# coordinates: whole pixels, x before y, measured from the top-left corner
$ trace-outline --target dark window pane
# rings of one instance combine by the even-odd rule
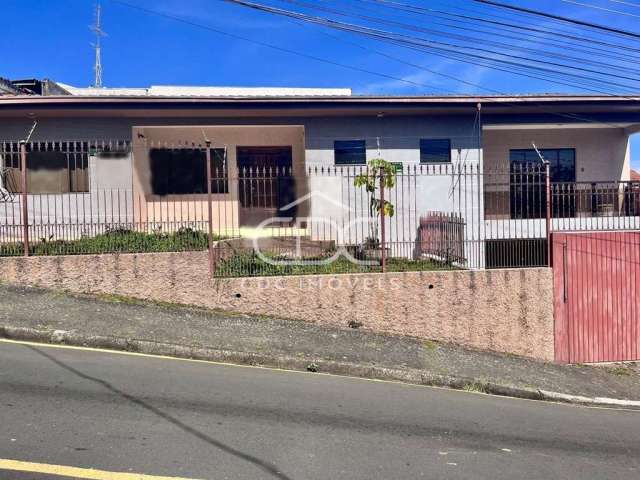
[[[207,194],[206,150],[197,149],[153,149],[150,151],[151,181],[152,193],[159,195]],[[228,193],[228,178],[224,155],[224,149],[211,149],[211,158],[212,193]]]
[[[335,141],[334,145],[335,165],[362,165],[366,164],[366,146],[364,140],[349,140],[347,141]]]
[[[447,163],[451,162],[451,143],[449,139],[420,139],[420,163]]]
[[[515,164],[525,166],[525,165],[532,166],[537,164],[541,166],[541,161],[538,155],[534,149],[518,149],[516,150],[510,150],[510,160],[511,164]]]
[[[556,149],[543,149],[539,151],[543,157],[547,162],[548,160],[552,166],[557,162],[559,151]],[[531,161],[539,161],[540,159],[535,150],[530,150],[531,154]]]
[[[510,153],[510,161],[512,164],[515,163],[524,163],[525,161],[525,152],[522,150],[511,150]]]
[[[575,182],[575,149],[567,148],[561,149],[539,149],[540,153],[545,160],[549,161],[551,178],[551,182]],[[512,165],[521,165],[523,170],[526,169],[525,165],[531,168],[540,168],[542,163],[538,154],[534,149],[515,149],[510,151],[510,161]]]
[[[195,149],[151,149],[150,154],[152,193],[160,195],[206,193],[205,151]]]
[[[571,149],[562,149],[557,151],[557,156],[555,164],[551,164],[552,176],[552,181],[557,182],[575,182],[575,150]]]
[[[515,149],[510,151],[511,177],[510,195],[511,199],[511,218],[543,218],[546,214],[546,181],[544,173],[544,165],[535,149]],[[556,192],[565,192],[561,195],[556,193],[556,199],[553,203],[553,217],[574,217],[575,210],[574,186],[566,184],[575,182],[576,175],[575,168],[575,149],[566,148],[564,149],[540,149],[540,154],[549,164],[551,181]],[[562,201],[558,202],[561,197]]]

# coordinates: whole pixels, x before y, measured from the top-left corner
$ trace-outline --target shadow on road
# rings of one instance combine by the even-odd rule
[[[283,473],[274,465],[266,461],[236,449],[219,441],[200,431],[183,423],[177,419],[140,399],[120,390],[106,381],[101,379],[84,373],[74,368],[33,346],[26,346],[30,349],[64,369],[84,379],[96,383],[136,405],[141,407],[174,425],[189,434],[225,452],[245,461],[253,464],[277,479],[288,480],[293,480]]]

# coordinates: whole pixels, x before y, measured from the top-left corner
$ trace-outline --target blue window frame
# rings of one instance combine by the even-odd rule
[[[451,143],[450,139],[420,139],[420,163],[451,163]]]
[[[341,140],[334,142],[334,159],[336,165],[366,165],[366,146],[364,140]]]

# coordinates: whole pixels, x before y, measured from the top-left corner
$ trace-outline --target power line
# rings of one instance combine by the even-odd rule
[[[568,65],[562,65],[555,62],[546,62],[542,60],[529,59],[524,57],[511,55],[507,53],[491,51],[492,50],[484,50],[485,52],[514,58],[518,58],[521,60],[530,60],[553,65],[565,68],[572,68],[582,70],[582,68]],[[587,70],[591,70],[591,73],[595,73],[599,75],[605,75],[610,76],[610,74],[590,69],[584,69]],[[636,82],[638,78],[634,77],[627,77],[627,79]],[[541,69],[545,72],[545,74],[551,73],[554,71],[547,69]],[[516,65],[512,62],[505,62],[510,64],[511,68]],[[535,67],[519,64],[519,65],[530,68],[537,68]],[[501,59],[490,58],[490,60],[502,61]],[[602,81],[601,79],[595,79],[591,78],[591,80],[595,80]],[[629,89],[630,85],[629,85],[624,86]],[[484,58],[489,60],[487,57],[482,57]],[[574,74],[570,76],[576,77]],[[596,91],[602,92],[602,90],[598,90]],[[556,73],[562,73],[560,72],[556,71]],[[565,81],[563,84],[567,85]],[[469,48],[467,47],[460,47],[463,48]],[[481,49],[475,49],[478,50],[483,50]],[[604,82],[607,83],[612,83],[610,82]]]
[[[362,2],[380,4],[392,8],[407,12],[430,16],[434,14],[442,15],[459,19],[465,19],[459,21],[468,24],[471,22],[463,20],[470,20],[474,22],[480,22],[489,24],[495,27],[504,27],[518,31],[523,30],[529,32],[539,33],[573,40],[590,44],[596,44],[607,47],[630,51],[636,53],[640,53],[640,48],[638,48],[593,38],[586,38],[564,32],[559,32],[538,27],[529,27],[525,25],[484,19],[480,17],[454,13],[411,5],[405,3],[389,0],[358,0]]]
[[[423,88],[439,90],[445,92],[450,92],[447,90],[436,86],[410,80],[379,72],[373,71],[323,58],[260,41],[191,21],[184,18],[153,10],[126,2],[122,0],[109,0],[112,2],[118,4],[153,15],[170,19],[175,21],[223,35],[269,48],[285,53],[296,55],[301,57],[352,70],[396,81]],[[442,75],[454,80],[455,77],[440,73],[433,70],[424,69],[437,75]],[[479,66],[487,66],[487,64],[480,63],[466,62]],[[525,75],[535,79],[544,80],[545,78]],[[417,65],[412,63],[407,63],[415,68],[422,68]],[[478,85],[468,82],[462,82],[474,86]],[[570,84],[556,82],[568,86],[573,86]],[[506,70],[500,70],[508,73],[512,73]],[[592,90],[597,93],[603,93],[599,91]],[[492,90],[481,87],[488,91]],[[502,92],[494,91],[499,94]]]
[[[464,84],[478,88],[497,95],[509,95],[505,92],[487,87],[481,84],[462,79],[458,77],[434,70],[430,69],[418,64],[404,60],[376,49],[374,49],[359,43],[344,39],[337,35],[333,35],[327,32],[319,31],[324,35],[342,42],[348,44],[352,45],[364,50],[384,57],[397,62],[411,67],[420,70]],[[299,23],[297,20],[289,19],[293,22],[300,25],[307,26],[303,23]],[[530,76],[533,78],[541,80],[546,80],[542,77]],[[502,71],[509,73],[506,69]],[[485,66],[479,63],[478,66]],[[524,74],[522,74],[528,76],[530,75]],[[505,105],[509,105],[507,102]]]
[[[489,61],[476,60],[463,57],[455,53],[444,54],[439,52],[427,51],[421,48],[398,44],[402,48],[413,50],[447,59],[449,60],[454,59],[458,60],[463,63],[471,65],[485,67],[497,71],[513,75],[517,75],[528,78],[539,80],[550,83],[581,89],[595,93],[601,93],[612,96],[620,96],[608,92],[604,92],[593,83],[587,82],[575,83],[577,82],[569,83],[557,75],[553,76],[548,73],[542,76],[531,73],[518,66],[512,65],[509,68],[498,65]]]
[[[297,0],[279,0],[282,2],[331,13],[342,16],[353,17],[386,25],[394,25],[404,29],[413,31],[456,39],[463,42],[470,43],[474,45],[481,44],[497,47],[513,48],[520,51],[529,52],[536,55],[553,58],[559,58],[584,64],[598,67],[602,67],[627,73],[631,72],[640,74],[640,70],[630,67],[625,67],[569,55],[527,47],[511,45],[500,42],[492,41],[477,37],[455,34],[448,32],[421,27],[411,24],[378,18],[372,16],[345,12]],[[490,52],[499,55],[503,55],[521,59],[526,59],[524,57],[511,55],[496,51],[488,50]],[[634,81],[638,81],[637,77],[632,77],[620,76],[619,78]],[[477,48],[460,45],[459,48],[471,48],[475,50]],[[557,63],[541,61],[541,62],[557,66]],[[600,72],[588,69],[586,71],[599,74]]]
[[[611,123],[599,121],[571,113],[561,112],[547,112],[548,113],[565,118],[569,118],[573,120],[585,121],[590,123],[601,124],[599,125],[606,124],[615,128],[620,128],[620,126]],[[485,87],[481,85],[459,79],[449,75],[444,74],[428,69],[426,69],[418,65],[410,64],[416,68],[424,70],[453,79],[460,82],[476,86],[484,90],[492,91],[502,95],[506,95],[505,93]],[[356,43],[355,45],[373,52],[404,63],[406,62],[378,51],[370,49]],[[507,102],[500,102],[501,104],[514,106]],[[487,99],[491,101],[496,99]],[[295,20],[291,20],[296,23]],[[346,42],[352,44],[352,42]],[[636,98],[632,99],[636,101]]]
[[[475,2],[494,6],[500,8],[526,13],[547,18],[558,20],[569,23],[584,26],[598,30],[604,31],[621,35],[632,38],[637,40],[640,39],[640,34],[633,32],[584,21],[574,19],[536,10],[503,3],[491,0],[471,0]]]
[[[574,78],[581,78],[580,76],[571,74],[565,72],[544,68],[536,67],[531,65],[507,61],[493,57],[480,56],[471,54],[467,52],[461,52],[468,57],[460,60],[467,63],[478,64],[477,60],[472,62],[468,58],[469,56],[481,59],[490,63],[485,63],[481,62],[480,64],[502,71],[500,68],[496,68],[495,62],[500,62],[508,65],[511,70],[507,73],[515,73],[515,70],[521,68],[528,68],[543,72],[546,75],[565,75]],[[402,40],[406,43],[406,39],[398,39],[397,36],[392,39],[380,37],[380,32],[374,32],[373,37],[379,40],[397,42],[403,47]],[[574,84],[570,84],[565,81],[563,82],[554,81],[549,78],[544,78],[545,81],[550,81],[564,85],[573,86],[577,86]],[[583,84],[578,87],[597,92],[604,93],[602,89],[598,89],[586,87]],[[599,81],[602,83],[615,83],[605,81],[591,77],[586,77],[588,81]],[[367,35],[373,35],[370,29],[363,32],[361,28],[356,32]],[[419,44],[420,48],[436,48],[428,45]],[[448,55],[452,55],[450,50],[435,49],[447,52]],[[332,22],[331,27],[336,29],[335,22]],[[414,48],[416,42],[409,42]],[[530,75],[523,75],[533,78],[537,78]],[[630,88],[630,85],[625,85],[624,88]],[[571,66],[563,65],[563,67],[569,68]],[[353,27],[349,30],[353,31]],[[453,57],[459,59],[461,57]],[[500,52],[493,52],[499,54]]]
[[[378,72],[377,72],[319,57],[265,42],[253,39],[188,20],[182,17],[177,16],[157,11],[129,3],[122,0],[110,0],[111,2],[152,15],[168,19],[222,35],[255,44],[285,53],[347,69],[356,71],[409,84],[420,87],[431,88],[431,86],[425,84]]]
[[[478,22],[474,21],[456,18],[449,18],[440,14],[426,13],[417,11],[412,13],[428,16],[431,24],[457,30],[468,32],[470,28],[464,25],[472,25],[476,33],[499,37],[501,39],[512,39],[524,44],[528,43],[535,44],[542,42],[557,49],[568,50],[587,55],[603,57],[610,59],[615,59],[622,62],[635,64],[635,60],[628,55],[616,54],[608,50],[594,46],[591,41],[587,46],[577,42],[587,42],[587,38],[574,41],[570,41],[559,35],[558,38],[549,38],[549,35],[556,35],[550,31],[545,31],[541,35],[534,32],[522,33],[522,27],[510,26],[506,27],[501,25],[489,25],[494,30],[483,29],[478,27]],[[383,4],[380,6],[400,11],[406,11],[401,9],[397,9],[389,5]],[[371,3],[369,0],[358,0],[361,2]],[[441,21],[434,21],[434,18]]]
[[[343,38],[337,35],[333,35],[319,29],[319,33],[344,43],[349,44],[408,66],[420,70],[461,83],[478,88],[485,91],[500,95],[508,95],[505,92],[490,88],[477,83],[465,80],[455,76],[433,70],[412,62],[407,61],[373,48]],[[549,81],[549,79],[544,77],[533,75],[524,72],[520,72],[522,76],[538,80]],[[490,68],[492,66],[482,62],[476,62],[467,60],[465,63],[482,67]],[[436,56],[451,60],[451,56],[441,54],[432,52],[428,52],[427,54]],[[426,53],[421,49],[403,45],[397,45],[403,48],[411,50],[416,50],[422,53]],[[288,17],[284,17],[297,25],[304,26],[308,26],[304,23]],[[503,69],[495,65],[493,69],[507,73],[513,73],[512,71]],[[557,83],[569,86],[576,86],[559,81]],[[445,91],[444,89],[436,88],[439,90]],[[452,58],[458,59],[457,56]]]
[[[506,20],[511,22],[515,21],[522,25],[535,26],[539,25],[530,21],[526,22],[531,16],[522,12],[506,12],[506,15],[500,15],[492,11],[490,12],[486,11],[485,6],[479,6],[480,10],[473,9],[468,7],[461,7],[456,0],[446,1],[448,0],[435,0],[443,2],[450,8],[456,10],[469,12],[475,15],[483,15],[484,17],[495,18],[502,20]],[[550,23],[567,28],[572,28],[579,31],[585,28],[577,25],[568,25],[560,20],[548,19]],[[604,36],[609,34],[603,33]]]
[[[445,74],[429,69],[427,69],[419,65],[407,62],[398,58],[356,43],[344,40],[338,37],[322,32],[329,36],[372,52],[386,57],[399,62],[407,64],[419,69],[427,71],[431,73],[449,78],[459,82],[474,86],[495,93],[502,95],[506,95],[505,93],[497,90],[488,88],[476,83],[466,81],[450,75]],[[573,120],[585,121],[591,123],[601,124],[606,124],[615,128],[619,128],[619,125],[612,124],[607,122],[598,121],[574,114],[563,112],[551,112],[552,115],[556,115],[565,118],[569,118]],[[515,106],[507,102],[501,102],[501,104],[506,105]],[[291,19],[294,23],[298,23],[297,21],[288,17],[284,17]],[[487,99],[491,101],[496,99]],[[537,79],[541,77],[533,77]]]
[[[309,15],[243,0],[222,0],[232,3],[265,12],[289,17],[340,30],[352,32],[371,37],[380,40],[401,43],[450,54],[457,53],[466,57],[497,62],[510,67],[522,67],[548,74],[557,74],[576,79],[584,79],[597,82],[602,85],[608,85],[625,89],[634,89],[638,87],[603,79],[575,74],[552,68],[528,64],[520,61],[530,62],[532,60],[518,55],[514,55],[476,47],[463,47],[453,44],[422,39],[380,30]],[[533,60],[538,63],[568,69],[573,69],[613,78],[624,79],[624,76],[616,75],[585,68],[541,60]],[[505,56],[513,60],[507,60],[490,56],[491,55]],[[609,94],[601,89],[590,89],[595,92]],[[628,77],[632,82],[638,82],[636,78]],[[463,50],[472,50],[480,53],[473,53]]]
[[[224,31],[205,25],[200,24],[177,16],[168,14],[137,6],[121,0],[110,0],[120,5],[152,15],[165,18],[219,34],[267,47],[275,50],[300,56],[325,63],[382,77],[421,87],[432,88],[428,85],[381,73],[369,71],[348,65],[341,64],[333,61],[291,50]],[[565,118],[601,125],[608,125],[615,128],[621,128],[620,125],[598,120],[591,119],[577,114],[565,112],[557,112],[539,107],[544,113]],[[478,100],[509,106],[514,106],[516,105],[497,98],[489,97],[485,97]],[[486,89],[480,85],[475,85],[481,88]],[[438,87],[432,87],[440,90],[443,90]],[[505,95],[507,95],[501,92],[496,92]],[[469,82],[463,81],[463,83],[471,83]]]
[[[628,1],[622,0],[609,0],[610,2],[615,3],[623,4],[631,6],[640,8],[640,4]]]
[[[561,2],[572,4],[602,11],[605,11],[609,13],[614,13],[633,17],[640,18],[640,15],[635,14],[618,10],[612,9],[591,4],[587,4],[585,3],[572,0],[560,0]]]
[[[131,4],[122,0],[111,0],[112,2],[149,14],[169,19],[192,26],[234,38],[263,46],[283,52],[322,62],[343,68],[349,69],[381,77],[424,88],[432,88],[443,91],[446,91],[441,88],[419,82],[412,81],[407,79],[348,65],[282,47],[228,32],[215,28],[188,20],[181,17],[157,11]],[[431,73],[444,75],[454,80],[454,77],[431,70],[429,70]],[[470,82],[463,82],[471,85],[478,86]],[[485,90],[491,90],[486,88],[479,86]],[[417,67],[414,63],[410,65]],[[482,67],[487,65],[479,64]]]
[[[497,94],[503,94],[502,92],[488,88],[486,88],[478,84],[460,79],[458,77],[433,70],[418,64],[404,60],[376,49],[374,49],[356,42],[344,39],[337,35],[333,35],[327,32],[319,31],[324,35],[337,40],[341,42],[355,46],[361,49],[411,67],[417,69],[439,76],[461,83],[476,87]],[[298,23],[298,21],[291,19],[292,22]],[[303,22],[299,24],[306,26]]]

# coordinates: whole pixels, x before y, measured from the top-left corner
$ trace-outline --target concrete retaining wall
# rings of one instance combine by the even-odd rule
[[[208,280],[207,252],[36,257],[6,257],[0,259],[0,281],[84,293],[116,294],[152,300],[188,304],[248,313],[281,316],[333,326],[347,327],[350,321],[362,322],[362,327],[372,331],[408,335],[426,339],[449,341],[467,346],[527,356],[549,361],[553,360],[553,299],[551,270],[546,268],[514,270],[391,273],[246,278]]]

